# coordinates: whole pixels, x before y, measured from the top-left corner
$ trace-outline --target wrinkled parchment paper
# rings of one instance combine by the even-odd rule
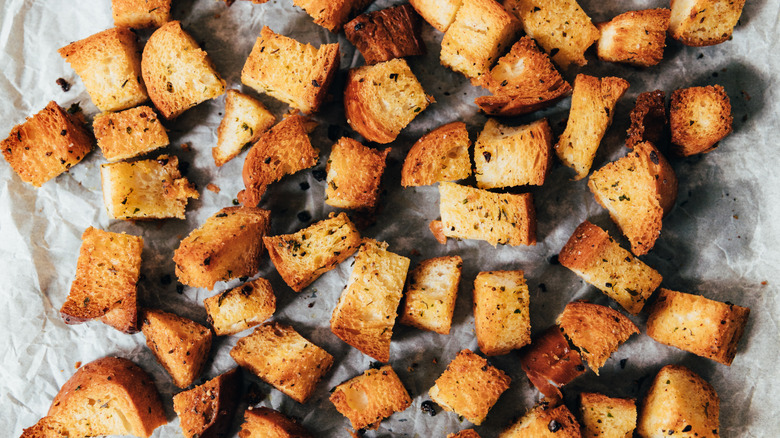
[[[590,372],[566,387],[567,403],[574,410],[576,394],[587,389],[621,397],[643,397],[655,373],[666,363],[685,364],[713,384],[721,398],[721,432],[724,437],[780,437],[776,383],[780,379],[778,317],[780,206],[777,142],[780,135],[779,91],[780,1],[749,0],[731,41],[714,47],[690,48],[669,40],[662,64],[645,70],[597,61],[591,48],[588,66],[564,73],[572,81],[577,72],[625,77],[632,85],[617,105],[615,119],[597,155],[594,169],[625,154],[624,141],[630,110],[638,93],[659,88],[670,94],[676,87],[723,84],[733,104],[734,130],[716,151],[697,158],[671,159],[680,181],[677,205],[666,219],[655,249],[642,259],[662,273],[665,287],[751,307],[752,312],[734,364],[729,367],[654,342],[644,334],[645,314],[631,318],[643,329],[616,352],[597,376]],[[170,423],[156,431],[154,437],[182,436],[170,400],[178,390],[145,345],[143,334],[125,335],[97,321],[68,327],[58,315],[74,275],[82,231],[91,226],[145,237],[139,298],[142,305],[161,308],[206,323],[202,300],[239,282],[219,283],[213,291],[186,287],[178,294],[171,257],[180,239],[220,208],[231,205],[242,184],[240,175],[246,151],[222,168],[216,168],[211,157],[225,96],[193,108],[169,124],[171,145],[160,153],[174,154],[189,165],[187,176],[201,188],[201,198],[189,204],[186,220],[138,223],[109,220],[102,202],[98,166],[105,161],[98,149],[65,174],[37,189],[20,181],[5,162],[0,163],[0,281],[4,291],[0,314],[2,357],[0,388],[0,431],[14,438],[44,415],[61,385],[75,372],[75,365],[113,354],[132,359],[152,374],[163,397]],[[444,336],[396,325],[390,361],[414,399],[413,406],[383,422],[374,436],[442,437],[472,425],[437,407],[434,418],[419,409],[436,378],[461,348],[477,349],[470,303],[472,283],[479,270],[524,269],[531,292],[531,319],[534,335],[549,327],[567,302],[581,298],[616,307],[614,303],[562,266],[550,262],[580,222],[588,218],[617,236],[621,234],[587,189],[585,180],[572,183],[570,170],[557,164],[545,186],[530,189],[536,198],[539,243],[533,247],[497,247],[471,240],[436,244],[426,225],[438,216],[438,187],[400,188],[401,163],[413,141],[432,128],[456,120],[466,121],[473,141],[486,120],[477,113],[473,98],[485,92],[470,85],[465,78],[438,64],[441,34],[426,25],[423,31],[429,55],[409,60],[412,69],[437,103],[421,114],[392,145],[377,223],[363,230],[363,235],[388,242],[392,251],[412,258],[412,264],[433,256],[459,253],[465,261],[451,335]],[[113,26],[109,1],[42,1],[6,0],[0,4],[0,136],[54,99],[65,108],[78,102],[90,120],[97,112],[78,77],[55,49]],[[215,0],[174,0],[173,16],[204,46],[230,87],[257,94],[240,84],[240,71],[262,26],[313,44],[341,42],[342,70],[332,89],[333,99],[316,117],[320,124],[311,137],[322,152],[317,169],[323,169],[333,140],[340,130],[354,136],[344,119],[341,98],[347,68],[362,65],[363,59],[343,37],[323,30],[289,0],[274,0],[262,6],[239,0],[230,8]],[[286,286],[266,258],[258,274],[271,280],[279,299],[275,319],[292,324],[302,334],[335,356],[335,365],[307,404],[301,405],[256,379],[265,405],[299,418],[317,437],[347,436],[348,423],[327,400],[329,388],[364,371],[372,360],[337,339],[329,330],[329,317],[350,274],[351,258],[297,295]],[[273,234],[293,232],[311,223],[299,221],[298,214],[306,210],[316,222],[334,210],[323,203],[325,185],[307,169],[272,186],[260,205],[273,211]],[[538,400],[513,354],[490,359],[514,379],[478,431],[490,438]],[[628,10],[668,6],[668,2],[639,0],[618,2],[580,1],[596,23]],[[236,365],[227,353],[241,335],[215,339],[212,357],[203,377],[210,378]],[[512,121],[522,123],[548,116],[557,136],[564,130],[570,98],[553,107]],[[259,98],[279,117],[288,107],[265,95]],[[61,76],[73,85],[66,93],[54,82]],[[396,0],[379,0],[370,10],[400,3]],[[209,182],[218,186],[219,194],[204,189]],[[242,416],[236,415],[234,434]]]

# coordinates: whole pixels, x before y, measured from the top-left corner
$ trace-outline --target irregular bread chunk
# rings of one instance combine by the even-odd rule
[[[189,390],[173,395],[173,407],[180,420],[180,425],[185,438],[220,438],[226,436],[235,414],[235,409],[240,399],[242,381],[239,367],[233,369]]]
[[[274,125],[276,118],[262,103],[248,95],[239,92],[235,90],[228,90],[225,101],[225,111],[224,116],[218,128],[218,135],[217,146],[211,149],[216,166],[221,166],[236,157],[244,147],[258,140],[262,134]]]
[[[555,403],[549,403],[545,401],[530,410],[522,417],[499,435],[499,438],[581,438],[580,426],[573,415],[565,405],[561,405],[555,406]]]
[[[611,398],[601,394],[582,392],[580,396],[580,415],[583,425],[583,438],[632,438],[637,422],[637,411],[635,399]]]
[[[407,154],[402,170],[401,185],[405,187],[429,185],[443,181],[451,181],[464,179],[471,175],[471,161],[469,155],[469,149],[471,145],[465,123],[461,122],[454,122],[439,127],[420,138],[412,147]]]
[[[671,19],[669,31],[670,36],[689,46],[707,46],[719,44],[730,39],[734,28],[738,23],[746,0],[671,0]]]
[[[654,145],[661,145],[667,137],[667,131],[668,119],[665,104],[665,93],[661,90],[654,90],[654,91],[641,93],[637,98],[636,103],[630,114],[631,124],[627,132],[626,148],[632,149],[637,143],[648,142]]]
[[[449,27],[455,19],[458,10],[462,5],[464,0],[410,0],[410,3],[421,16],[432,26],[436,29],[442,32],[446,32]]]
[[[360,15],[345,25],[344,29],[347,39],[358,48],[368,65],[388,61],[392,59],[410,56],[423,55],[426,51],[421,35],[421,21],[419,16],[409,4],[402,5]]]
[[[112,0],[112,12],[115,26],[123,26],[137,29],[153,27],[159,27],[171,20],[171,4],[172,0],[145,0],[142,2],[135,0]]]
[[[367,7],[374,0],[293,0],[294,4],[302,9],[313,18],[315,23],[335,33],[340,32],[343,26],[355,15]]]
[[[562,395],[560,388],[584,373],[586,369],[582,362],[580,354],[572,349],[569,343],[558,326],[554,325],[548,329],[540,336],[534,339],[531,345],[521,350],[520,365],[534,386],[547,397],[560,399]]]
[[[260,324],[272,316],[276,308],[276,298],[270,282],[263,278],[259,278],[204,300],[204,305],[208,316],[208,320],[212,325],[217,336],[236,334],[242,331]]]

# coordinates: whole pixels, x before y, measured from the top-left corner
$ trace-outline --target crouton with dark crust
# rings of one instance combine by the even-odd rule
[[[424,55],[426,51],[421,35],[421,18],[408,3],[398,6],[380,10],[360,15],[345,25],[344,30],[347,38],[362,54],[368,65],[408,56]]]
[[[242,382],[240,369],[237,367],[189,390],[173,395],[173,407],[180,420],[182,432],[186,438],[221,438],[226,436],[235,415],[235,409],[240,399]]]

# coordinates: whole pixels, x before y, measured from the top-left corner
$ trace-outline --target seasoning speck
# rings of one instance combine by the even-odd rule
[[[311,214],[307,211],[302,211],[297,214],[297,216],[298,220],[302,222],[309,222],[312,218]]]
[[[429,400],[425,401],[421,403],[421,408],[422,412],[429,414],[430,416],[434,416],[437,414],[436,413],[433,402]]]
[[[68,82],[63,78],[58,78],[56,81],[57,85],[61,87],[64,92],[68,92],[69,91],[71,86],[69,82]]]

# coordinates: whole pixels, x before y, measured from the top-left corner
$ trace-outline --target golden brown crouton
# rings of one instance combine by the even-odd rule
[[[22,180],[37,187],[66,171],[79,162],[93,149],[93,143],[91,137],[84,127],[72,117],[55,102],[51,101],[44,109],[12,129],[8,137],[0,143],[0,149],[5,159]]]
[[[414,186],[430,185],[442,181],[450,181],[464,179],[471,175],[471,163],[469,155],[469,149],[471,145],[465,123],[461,122],[454,122],[439,127],[420,138],[409,151],[404,162],[401,174],[401,185],[405,187]]]
[[[494,119],[489,119],[485,125],[475,144],[474,150],[475,174],[478,187],[484,189],[509,187],[527,185],[543,185],[546,178],[552,166],[552,132],[547,119],[541,119],[526,125],[518,126],[510,126],[502,125]]]
[[[216,438],[226,436],[231,425],[240,396],[242,381],[239,367],[233,369],[189,390],[173,395],[173,407],[180,420],[180,425],[185,438]]]
[[[342,137],[337,143],[333,145],[326,169],[327,174],[326,198],[325,203],[338,208],[362,210],[373,210],[376,206],[378,201],[381,178],[385,169],[387,156],[392,148],[387,148],[381,151],[364,146],[359,142],[347,137]]]
[[[440,193],[440,210],[443,234],[447,237],[484,240],[493,245],[499,244],[520,245],[536,245],[536,221],[532,195],[528,193],[518,194],[500,194],[447,182],[442,182],[439,187]]]
[[[661,288],[657,299],[651,308],[647,323],[647,334],[656,341],[679,348],[730,366],[736,354],[737,346],[742,336],[751,309],[728,303],[724,303],[708,299],[704,297]]]
[[[501,370],[492,366],[483,358],[467,349],[463,349],[450,363],[429,391],[430,398],[445,410],[457,413],[476,425],[480,425],[503,392],[507,390],[512,379]]]
[[[251,207],[227,207],[208,218],[201,227],[193,231],[183,240],[175,251],[173,259],[176,265],[175,272],[179,282],[188,286],[212,289],[217,281],[226,281],[238,277],[255,275],[259,268],[259,262],[263,252],[262,237],[267,234],[270,228],[270,211]]]
[[[293,234],[273,236],[267,236],[263,238],[270,257],[281,277],[294,291],[299,292],[325,273],[334,268],[353,254],[358,248],[362,242],[360,233],[344,212],[337,215],[332,214],[328,219],[318,222]]]
[[[446,256],[424,260],[410,272],[404,303],[399,322],[408,325],[442,334],[449,334],[459,285],[461,276],[462,260],[460,256]]]
[[[34,425],[28,428],[24,428],[20,438],[68,438],[68,433],[66,428],[62,424],[50,417],[43,417]]]
[[[171,0],[145,0],[142,2],[135,0],[112,0],[112,11],[115,26],[122,26],[136,29],[152,27],[159,27],[171,20]]]
[[[235,334],[252,327],[258,325],[272,316],[276,308],[276,298],[270,282],[263,278],[259,278],[204,300],[204,305],[208,316],[208,320],[213,326],[215,333],[219,336]]]
[[[560,388],[584,373],[586,369],[582,362],[580,354],[570,348],[570,344],[556,324],[548,329],[540,336],[534,339],[531,345],[521,351],[520,365],[534,386],[547,397],[560,399],[562,395]]]
[[[347,22],[355,15],[367,7],[373,0],[293,0],[294,4],[302,9],[313,18],[315,23],[337,34]]]
[[[660,145],[666,134],[666,130],[668,122],[665,104],[665,93],[661,90],[654,90],[654,91],[641,93],[637,98],[636,103],[630,114],[631,124],[627,132],[626,148],[632,149],[636,144],[644,142],[649,142],[655,145]]]
[[[636,427],[637,419],[637,412],[635,399],[610,398],[602,394],[582,392],[580,396],[580,415],[583,425],[583,438],[631,438]]]
[[[313,438],[311,434],[302,426],[294,420],[275,410],[265,407],[254,408],[250,406],[244,413],[244,422],[241,426],[241,430],[238,434],[239,438]]]
[[[644,401],[639,418],[637,429],[639,436],[646,438],[677,437],[687,438],[700,437],[710,437],[717,438],[719,434],[719,398],[713,387],[706,381],[689,369],[679,365],[667,365],[659,371]]]
[[[576,173],[574,180],[579,180],[587,176],[589,172],[601,141],[612,121],[616,102],[624,93],[630,85],[625,79],[614,77],[597,78],[579,73],[575,79],[570,112],[566,128],[555,146],[555,150],[558,156],[565,165],[574,169]]]
[[[332,392],[330,400],[339,412],[350,420],[353,429],[378,429],[381,421],[396,412],[401,412],[410,406],[412,401],[406,389],[390,365],[385,365],[378,369],[368,369],[364,373],[337,386]]]
[[[746,0],[671,0],[671,18],[669,33],[672,37],[689,46],[708,46],[722,43],[730,38],[734,28],[738,23]]]
[[[344,29],[347,39],[360,51],[368,65],[388,61],[392,59],[425,54],[426,50],[421,35],[421,21],[419,16],[409,3],[360,15],[345,25]]]
[[[94,117],[93,128],[97,142],[105,158],[110,162],[128,159],[145,154],[169,144],[169,139],[166,131],[160,122],[155,111],[150,107],[145,105],[115,113],[104,113]]]
[[[261,379],[298,402],[305,403],[312,395],[318,382],[329,370],[333,362],[333,357],[324,350],[303,337],[291,327],[277,322],[267,322],[256,328],[252,334],[240,339],[237,344],[230,352],[231,357],[240,365],[250,370]]]
[[[608,22],[597,25],[601,35],[598,42],[597,51],[599,59],[603,61],[627,63],[634,66],[647,67],[658,64],[662,60],[665,45],[666,33],[669,26],[670,10],[660,8],[635,11],[631,11],[618,15]]]
[[[522,417],[500,434],[498,438],[581,438],[580,426],[572,414],[565,405],[556,405],[545,402],[528,411],[523,417]]]
[[[216,166],[221,166],[238,155],[244,147],[258,140],[262,134],[274,125],[276,118],[262,103],[248,95],[239,92],[235,90],[228,90],[225,101],[225,111],[224,116],[218,128],[218,135],[217,146],[211,149]]]
[[[371,66],[365,66],[350,70],[344,94],[345,115],[350,126],[368,140],[383,144],[392,142],[407,125],[434,100],[432,96],[428,96],[404,59],[396,59]]]
[[[696,154],[710,152],[718,146],[718,142],[732,132],[732,125],[733,121],[730,101],[724,89],[719,85],[703,87],[693,87],[675,90],[671,98],[670,121],[673,149],[679,156],[690,156]]]
[[[446,32],[449,27],[455,19],[455,17],[464,0],[410,0],[410,3],[421,16],[433,27],[442,32]]]
[[[155,106],[166,119],[175,118],[188,109],[207,100],[218,97],[225,92],[225,82],[215,69],[208,55],[188,33],[182,29],[179,21],[169,21],[152,34],[144,47],[141,65],[142,74],[151,99]]]
[[[530,297],[528,288],[522,271],[502,271],[480,272],[474,281],[473,300],[476,335],[480,351],[489,356],[506,354],[531,342],[529,304]]]
[[[467,429],[461,431],[457,433],[449,434],[448,433],[447,438],[481,438],[481,437],[475,430],[471,429]]]

